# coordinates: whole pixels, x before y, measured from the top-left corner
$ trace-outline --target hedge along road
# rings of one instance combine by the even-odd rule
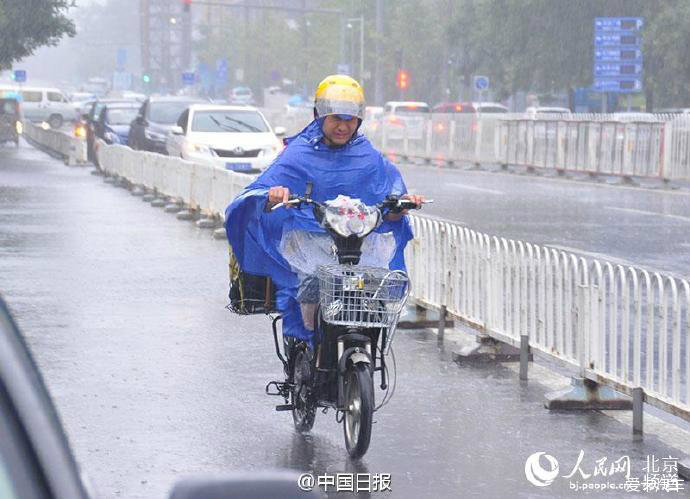
[[[633,444],[628,427],[600,413],[575,414],[548,413],[543,407],[544,387],[539,384],[519,385],[515,372],[502,366],[459,367],[437,345],[435,335],[425,331],[400,332],[396,338],[397,388],[393,401],[376,415],[371,449],[362,461],[353,463],[346,458],[341,427],[334,424],[334,415],[318,413],[314,432],[305,436],[293,432],[290,413],[275,413],[274,406],[281,400],[264,394],[265,383],[280,376],[282,369],[275,356],[267,317],[236,317],[225,310],[227,289],[226,242],[213,240],[207,232],[153,207],[90,174],[88,168],[67,167],[26,145],[18,151],[0,147],[0,272],[2,289],[25,334],[54,397],[79,461],[96,486],[96,497],[165,498],[170,484],[180,476],[273,468],[290,468],[319,475],[342,473],[391,474],[391,492],[361,493],[357,497],[422,498],[489,497],[581,497],[581,492],[572,490],[564,477],[546,487],[536,487],[525,479],[525,460],[540,450],[558,458],[565,476],[584,450],[583,466],[591,472],[597,459],[630,456],[634,475],[641,477],[646,455],[678,455],[652,438]],[[627,492],[607,491],[597,497],[628,497]]]

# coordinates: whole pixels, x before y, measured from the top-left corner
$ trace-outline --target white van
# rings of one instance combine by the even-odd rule
[[[75,111],[74,107],[60,90],[56,88],[42,87],[0,87],[0,95],[6,92],[13,92],[21,96],[21,104],[23,115],[26,120],[37,122],[48,122],[52,128],[60,128],[65,121],[69,121],[75,118]]]

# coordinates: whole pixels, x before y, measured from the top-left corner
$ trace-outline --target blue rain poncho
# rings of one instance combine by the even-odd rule
[[[332,148],[323,143],[322,120],[317,119],[288,141],[288,145],[272,165],[240,194],[226,209],[226,232],[241,269],[248,273],[271,277],[276,286],[276,301],[283,318],[283,334],[312,342],[314,333],[304,326],[297,297],[299,282],[298,277],[280,251],[282,235],[294,229],[320,233],[326,232],[314,218],[312,207],[281,209],[271,212],[265,212],[269,188],[276,186],[288,187],[291,194],[304,195],[308,182],[313,182],[312,199],[322,202],[344,195],[362,200],[366,205],[373,205],[383,201],[387,195],[403,195],[407,189],[397,168],[372,146],[366,137],[357,133],[345,146]],[[386,221],[375,230],[380,233],[392,233],[397,244],[389,268],[404,270],[404,247],[413,236],[406,216],[397,222]]]

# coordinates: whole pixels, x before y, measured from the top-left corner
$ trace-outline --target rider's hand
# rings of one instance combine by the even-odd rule
[[[268,194],[267,208],[271,208],[277,204],[281,203],[285,203],[289,200],[290,192],[288,188],[280,186],[270,187]],[[286,208],[290,208],[291,205],[285,205]]]
[[[404,199],[409,200],[413,202],[417,205],[416,209],[420,209],[425,200],[424,196],[413,194],[405,194],[399,199]],[[406,209],[399,213],[390,213],[386,216],[386,220],[393,221],[399,221],[405,215],[410,211]]]

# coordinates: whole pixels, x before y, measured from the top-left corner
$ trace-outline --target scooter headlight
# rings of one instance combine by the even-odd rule
[[[378,209],[367,206],[358,199],[352,199],[346,196],[339,195],[336,199],[326,202],[325,220],[328,224],[335,232],[344,237],[355,235],[361,237],[371,232],[377,227],[379,220],[379,213]]]

